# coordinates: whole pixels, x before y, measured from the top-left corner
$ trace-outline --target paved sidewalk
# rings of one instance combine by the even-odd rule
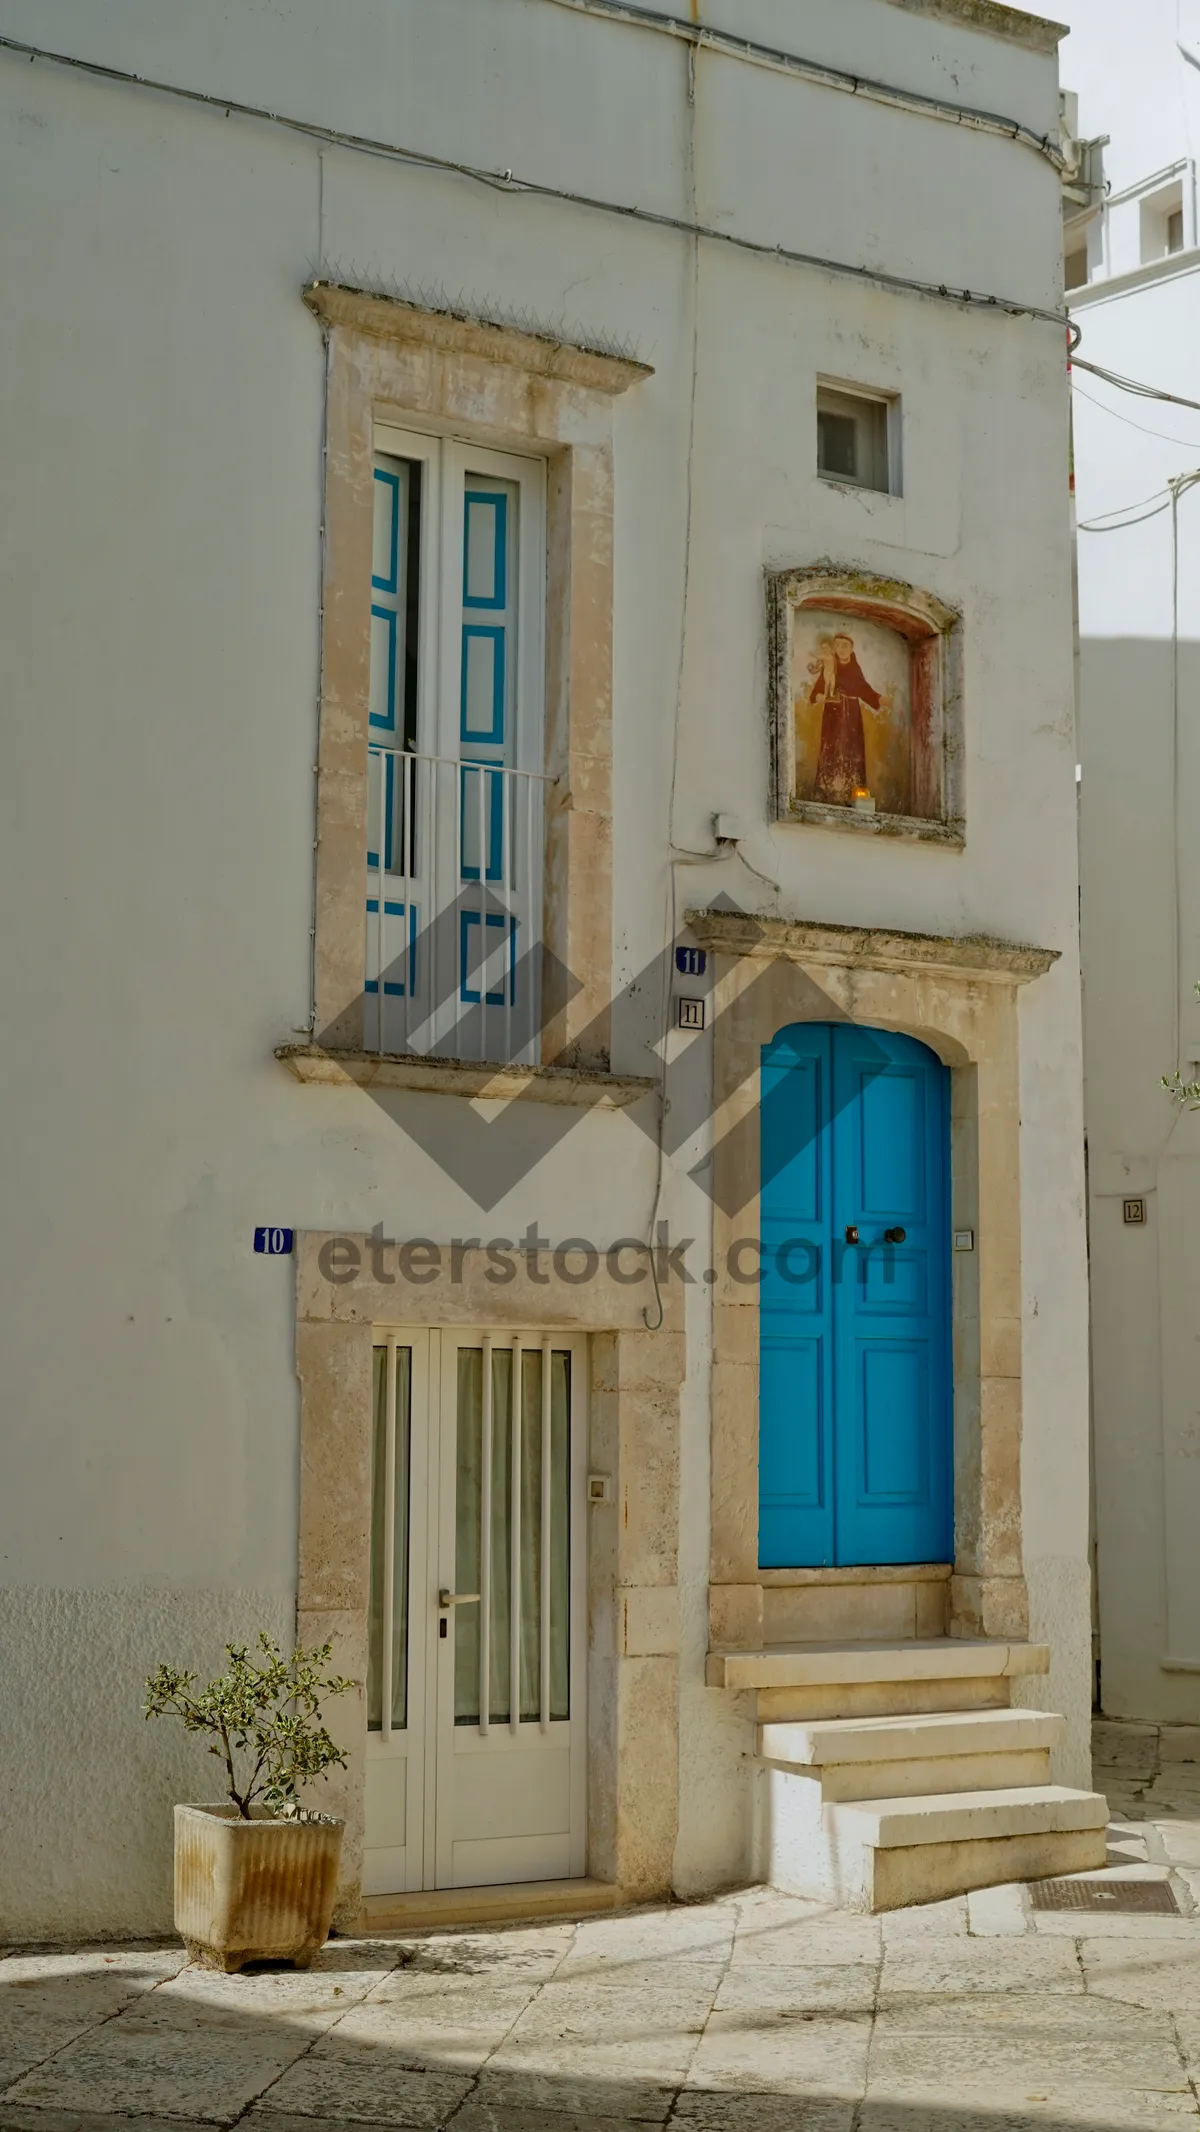
[[[167,1944],[47,1953],[10,1951],[0,1959],[0,2128],[8,2132],[185,2132],[187,2127],[239,2124],[251,2132],[318,2132],[326,2126],[454,2128],[458,2132],[621,2132],[663,2124],[693,2132],[1093,2132],[1200,2125],[1200,1767],[1166,1755],[1155,1728],[1116,1728],[1100,1741],[1097,1780],[1117,1794],[1120,1816],[1111,1829],[1109,1879],[1169,1879],[1182,1916],[1033,1911],[1027,1890],[1013,1887],[869,1920],[753,1889],[702,1903],[546,1926],[331,1943],[308,1974],[268,1969],[233,1979],[184,1967],[180,1948]],[[1153,1756],[1133,1731],[1155,1732]]]

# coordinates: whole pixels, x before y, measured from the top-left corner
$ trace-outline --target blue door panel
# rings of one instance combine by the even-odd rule
[[[912,1038],[846,1024],[797,1024],[764,1047],[762,1066],[760,1477],[760,1563],[768,1567],[950,1560],[952,1552],[951,1393],[949,1278],[949,1076],[935,1056]],[[886,1241],[885,1229],[904,1229],[903,1240]]]
[[[927,1161],[925,1134],[924,1076],[899,1068],[879,1069],[855,1061],[852,1073],[846,1076],[846,1097],[855,1104],[855,1152],[859,1174],[856,1189],[859,1213],[869,1219],[882,1213],[919,1217],[924,1214]]]
[[[911,1249],[906,1245],[859,1247],[858,1275],[862,1290],[861,1307],[873,1317],[892,1315],[906,1316],[915,1311],[922,1314],[928,1310],[928,1266],[926,1256]]]
[[[860,1445],[857,1496],[859,1507],[878,1507],[888,1504],[923,1504],[929,1494],[928,1435],[921,1425],[927,1402],[926,1355],[918,1345],[876,1342],[865,1346],[858,1357]]]
[[[781,1033],[764,1058],[760,1091],[763,1277],[760,1287],[760,1562],[785,1568],[798,1560],[821,1565],[832,1564],[834,1539],[832,1464],[833,1331],[831,1297],[831,1146],[824,1126],[832,1101],[832,1055],[829,1029],[821,1025],[798,1025]]]
[[[820,1339],[771,1342],[764,1356],[764,1372],[770,1398],[778,1417],[762,1474],[768,1502],[760,1537],[768,1561],[778,1555],[779,1566],[786,1566],[787,1548],[797,1526],[808,1536],[806,1544],[821,1549],[833,1531],[822,1392],[827,1370],[827,1358]]]

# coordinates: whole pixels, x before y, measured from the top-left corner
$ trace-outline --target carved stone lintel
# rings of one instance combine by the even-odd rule
[[[315,280],[302,291],[305,304],[326,324],[344,326],[373,337],[435,348],[445,353],[479,356],[489,361],[516,366],[530,375],[558,379],[613,396],[653,373],[652,366],[543,335],[476,318],[426,309],[391,296]]]
[[[1009,984],[1024,984],[1046,973],[1061,952],[982,936],[939,936],[709,910],[690,910],[685,923],[701,946],[735,955],[788,958],[799,962],[911,972],[922,970]]]

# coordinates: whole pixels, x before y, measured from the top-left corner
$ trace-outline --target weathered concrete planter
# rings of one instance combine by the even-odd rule
[[[297,1967],[307,1967],[328,1935],[333,1908],[344,1823],[331,1817],[307,1821],[283,1820],[258,1812],[247,1822],[231,1804],[175,1806],[174,1922],[193,1962],[233,1973],[252,1960],[291,1959]]]

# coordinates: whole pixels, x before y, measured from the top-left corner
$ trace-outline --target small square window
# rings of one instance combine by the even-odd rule
[[[1179,207],[1170,212],[1166,219],[1166,247],[1168,254],[1182,251],[1184,247],[1183,210]]]
[[[1088,261],[1086,245],[1065,255],[1064,266],[1064,285],[1068,291],[1084,286],[1088,281]]]
[[[896,486],[890,478],[889,438],[891,403],[883,398],[857,394],[820,385],[817,394],[817,469],[820,477],[833,482],[887,492]]]

